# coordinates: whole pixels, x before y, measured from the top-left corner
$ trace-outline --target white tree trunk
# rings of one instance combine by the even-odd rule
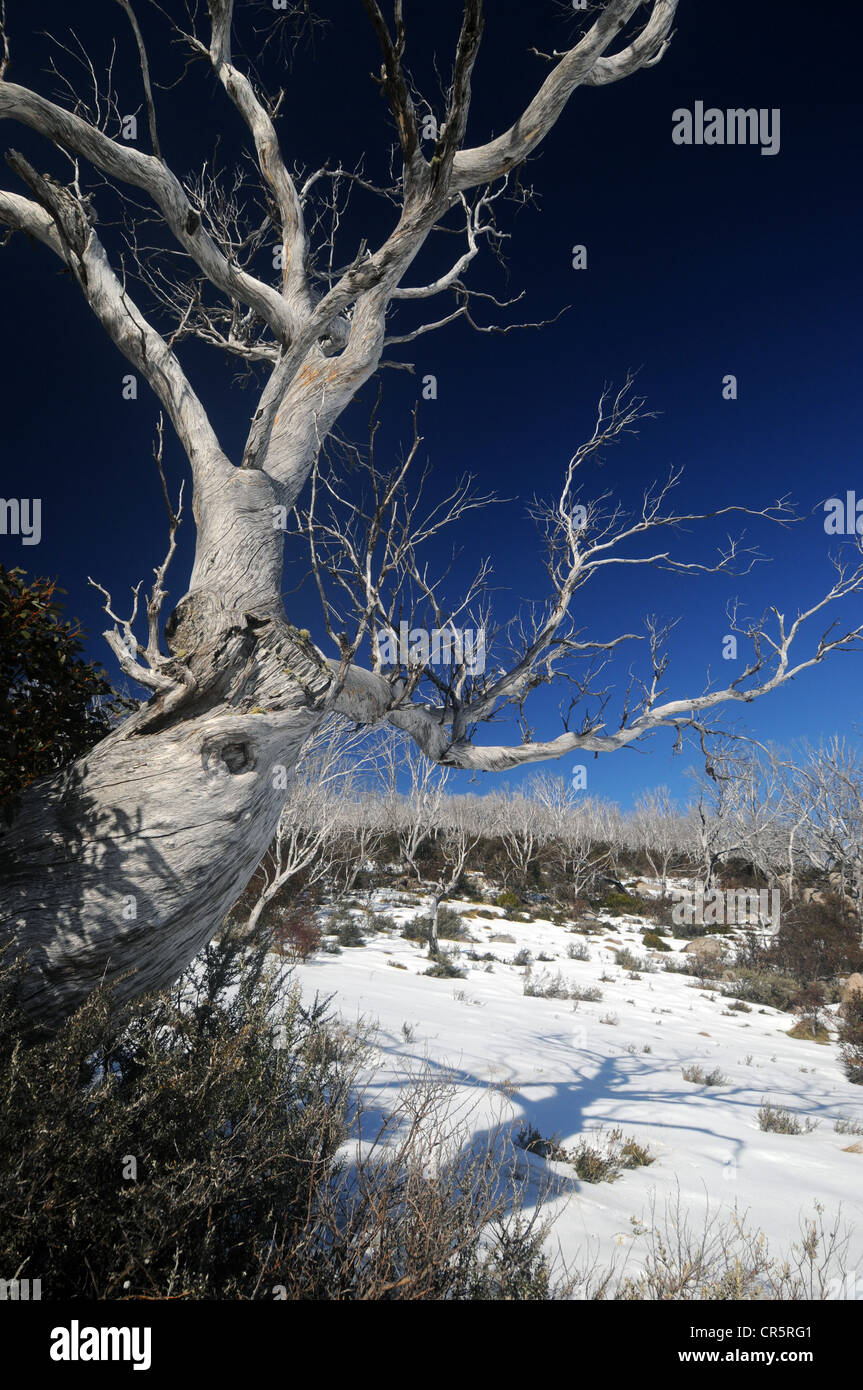
[[[318,706],[327,687],[321,672],[296,643],[284,643],[279,653],[291,652],[294,678],[278,670],[271,649],[268,664],[255,664],[261,654],[252,643],[246,654],[245,680],[230,695],[198,714],[170,717],[163,728],[136,728],[137,715],[62,774],[29,788],[20,814],[0,844],[5,889],[0,914],[0,940],[11,934],[16,954],[23,954],[30,966],[23,983],[23,1001],[36,1029],[52,1029],[100,983],[112,984],[118,1002],[171,982],[212,935],[248,881],[273,838],[285,798],[284,785],[306,739],[323,717]]]

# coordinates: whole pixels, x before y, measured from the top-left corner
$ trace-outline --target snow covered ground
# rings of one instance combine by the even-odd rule
[[[710,1215],[746,1214],[777,1256],[800,1239],[801,1222],[820,1203],[829,1224],[839,1211],[851,1234],[846,1265],[858,1278],[842,1296],[863,1297],[863,1138],[833,1129],[839,1116],[863,1129],[863,1094],[843,1074],[836,1045],[791,1039],[794,1016],[752,1005],[750,1013],[730,1010],[731,1001],[693,978],[662,971],[663,955],[643,950],[638,919],[605,919],[602,934],[580,935],[547,921],[519,922],[493,908],[494,918],[475,916],[477,904],[454,902],[473,938],[457,947],[466,979],[426,978],[427,950],[395,932],[367,935],[367,945],[334,955],[320,953],[296,970],[305,993],[333,994],[333,1005],[345,1021],[375,1024],[377,1044],[368,1098],[385,1113],[423,1063],[451,1080],[454,1101],[478,1134],[503,1120],[517,1131],[524,1122],[569,1147],[582,1135],[615,1125],[648,1147],[656,1161],[598,1185],[579,1181],[569,1166],[524,1154],[524,1169],[534,1187],[552,1175],[560,1180],[552,1204],[555,1241],[570,1264],[639,1262],[636,1223],[650,1224],[677,1200],[696,1229]],[[561,973],[568,986],[597,987],[602,1000],[576,1003],[524,995],[525,969],[511,963],[525,949],[534,956],[533,975]],[[760,1131],[757,1112],[765,1098],[817,1123],[813,1132],[794,1135]],[[614,961],[621,944],[661,967],[636,979]],[[725,1084],[706,1086],[683,1080],[682,1069],[693,1064],[721,1070]],[[397,908],[381,893],[374,904],[402,923],[423,908]],[[500,962],[469,962],[469,952],[492,952]],[[585,943],[588,961],[567,956],[573,943]],[[686,943],[668,940],[676,951]]]

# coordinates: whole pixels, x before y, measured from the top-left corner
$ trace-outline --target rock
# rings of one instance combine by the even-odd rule
[[[684,952],[701,956],[721,956],[723,949],[722,943],[716,937],[709,936],[698,938],[686,944],[683,949]]]
[[[841,1001],[843,1005],[850,1001],[851,997],[856,994],[863,994],[863,974],[858,972],[850,975],[846,981],[842,990]]]

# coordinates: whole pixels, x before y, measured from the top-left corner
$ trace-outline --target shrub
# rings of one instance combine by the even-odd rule
[[[8,976],[0,1013],[0,1096],[5,1120],[0,1130],[0,1248],[15,1269],[23,1262],[50,1273],[50,1297],[252,1297],[261,1272],[275,1280],[279,1241],[290,1243],[289,1231],[304,1218],[308,1193],[324,1182],[346,1132],[348,1091],[359,1055],[357,1047],[335,1031],[321,1005],[305,1011],[296,993],[282,998],[279,972],[266,962],[266,944],[248,952],[230,935],[209,946],[179,988],[147,1000],[121,1032],[114,1026],[108,993],[99,991],[49,1040],[17,1047],[21,1029],[15,1002],[15,979]],[[130,1178],[123,1155],[135,1158],[138,1172]]]
[[[568,1149],[560,1143],[558,1136],[544,1137],[538,1129],[524,1122],[515,1141],[520,1148],[548,1160],[567,1163],[573,1167],[579,1180],[590,1183],[613,1181],[624,1171],[651,1164],[655,1160],[647,1149],[632,1138],[624,1138],[621,1128],[614,1128],[606,1134],[601,1130],[589,1139],[582,1135],[574,1149]]]
[[[517,910],[521,908],[522,904],[520,899],[515,893],[510,890],[505,890],[498,894],[495,900],[496,906],[503,909],[510,909]]]
[[[440,951],[437,956],[433,958],[429,967],[423,972],[426,977],[445,979],[462,979],[466,977],[466,970],[458,965],[456,958],[450,952]]]
[[[356,948],[365,946],[366,942],[359,923],[355,917],[347,912],[341,912],[332,927],[332,933],[336,936],[339,946],[343,948]]]
[[[848,1135],[863,1136],[863,1122],[855,1121],[844,1115],[840,1115],[836,1120],[834,1126],[834,1132],[841,1134]]]
[[[751,1004],[771,1007],[788,1012],[799,992],[799,985],[795,979],[770,970],[734,966],[733,980],[723,986],[722,994],[727,997],[740,999]]]
[[[574,1168],[579,1179],[589,1183],[612,1182],[624,1171],[648,1165],[655,1161],[647,1149],[632,1138],[624,1138],[621,1128],[614,1128],[605,1136],[601,1130],[592,1142],[582,1135],[576,1148],[569,1153],[568,1160]]]
[[[465,935],[463,919],[456,911],[444,903],[438,909],[438,938],[449,940],[463,939]],[[429,943],[431,937],[432,913],[424,913],[418,915],[404,925],[401,935],[405,938]]]
[[[819,1014],[827,1001],[825,985],[817,980],[803,986],[794,998],[792,1006],[795,1012],[810,1015]]]
[[[806,1014],[797,1021],[787,1033],[789,1037],[799,1040],[805,1040],[825,1044],[829,1042],[829,1033],[819,1015],[815,1014]]]
[[[717,1066],[707,1072],[698,1065],[691,1065],[682,1069],[683,1079],[689,1082],[710,1087],[728,1085],[728,1079]]]
[[[695,955],[689,954],[676,953],[671,955],[661,963],[661,969],[666,973],[695,976],[701,973]]]
[[[386,912],[382,913],[372,910],[366,911],[366,918],[364,926],[365,930],[375,933],[379,933],[390,932],[396,929],[397,924],[394,918]]]
[[[817,1122],[808,1117],[803,1121],[796,1115],[785,1107],[775,1105],[763,1099],[758,1114],[759,1127],[762,1131],[793,1135],[812,1132],[817,1126]]]
[[[651,949],[663,952],[667,952],[672,949],[669,945],[657,932],[651,931],[646,931],[642,937],[642,943],[645,948]]]
[[[601,909],[614,916],[631,915],[643,915],[643,904],[639,898],[624,892],[611,892],[602,900]]]
[[[771,964],[803,984],[816,980],[852,973],[863,969],[863,947],[861,943],[859,922],[845,899],[835,894],[827,894],[823,902],[796,902],[783,913],[779,929],[773,940],[768,954]]]
[[[600,1002],[603,997],[602,991],[596,986],[579,986],[575,985],[570,992],[570,998],[578,1002]]]
[[[321,944],[321,931],[315,919],[313,908],[307,904],[300,902],[286,906],[280,905],[272,920],[272,930],[275,947],[278,953],[304,962],[319,949]]]
[[[516,1145],[526,1152],[533,1153],[544,1159],[550,1159],[554,1161],[568,1161],[568,1155],[566,1149],[561,1146],[557,1135],[546,1139],[537,1128],[524,1121],[515,1139]]]
[[[624,969],[631,971],[649,970],[649,965],[645,958],[638,956],[627,947],[622,947],[614,952],[615,963]]]
[[[524,979],[523,992],[525,996],[552,999],[565,1000],[570,998],[570,990],[561,973],[540,972],[534,976],[529,968]]]
[[[602,1291],[593,1296],[631,1301],[749,1301],[772,1300],[779,1304],[794,1300],[810,1301],[830,1297],[830,1289],[847,1287],[845,1276],[848,1241],[841,1212],[826,1223],[821,1204],[815,1204],[815,1216],[801,1222],[801,1239],[779,1257],[772,1254],[764,1233],[750,1227],[746,1216],[736,1211],[728,1217],[720,1206],[706,1212],[694,1227],[679,1191],[666,1202],[664,1214],[657,1213],[655,1203],[651,1206],[650,1225],[636,1228],[636,1235],[645,1241],[646,1250],[638,1254],[638,1272],[615,1284],[606,1277],[593,1285]]]
[[[590,961],[590,953],[589,949],[584,941],[570,943],[567,949],[567,957],[572,960],[585,961]]]
[[[116,713],[135,708],[135,702],[114,696],[106,674],[99,664],[83,659],[83,634],[77,622],[63,621],[57,596],[65,592],[53,581],[36,577],[27,582],[23,569],[0,566],[0,724],[4,732],[0,745],[0,820],[11,821],[19,805],[21,792],[36,779],[54,773],[81,755],[109,733]]]
[[[565,1296],[541,1250],[547,1228],[534,1205],[528,1220],[505,1182],[510,1160],[497,1135],[480,1145],[448,1119],[448,1088],[429,1075],[410,1087],[388,1120],[385,1136],[344,1168],[337,1158],[356,1104],[355,1079],[366,1052],[361,1042],[336,1027],[319,1002],[306,1009],[273,960],[263,935],[255,944],[229,932],[210,946],[172,990],[141,1002],[123,1027],[112,1014],[109,992],[98,991],[48,1040],[26,1042],[16,1001],[23,968],[0,971],[0,1247],[11,1268],[41,1271],[46,1296],[55,1299],[271,1299],[275,1294],[302,1301],[549,1299]]]
[[[853,1084],[863,1085],[863,995],[854,992],[843,1005],[839,1033],[843,1065],[848,1078]]]
[[[530,968],[533,962],[533,955],[528,949],[524,948],[518,951],[512,960],[512,964],[517,967],[525,967]]]

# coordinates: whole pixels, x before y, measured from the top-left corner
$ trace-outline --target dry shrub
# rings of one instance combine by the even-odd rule
[[[783,912],[779,929],[767,954],[770,965],[805,985],[818,980],[827,980],[837,975],[850,974],[863,968],[863,948],[861,944],[859,920],[842,897],[831,893],[823,903],[798,901]]]
[[[652,1201],[650,1223],[637,1229],[644,1251],[637,1271],[616,1279],[608,1269],[597,1275],[595,1270],[585,1276],[590,1296],[628,1300],[682,1301],[703,1300],[754,1300],[807,1301],[840,1297],[847,1286],[846,1261],[850,1232],[844,1227],[841,1211],[828,1221],[822,1204],[815,1203],[813,1216],[801,1217],[799,1238],[782,1257],[772,1256],[765,1235],[750,1226],[747,1216],[735,1210],[730,1218],[708,1208],[701,1223],[694,1227],[678,1192],[668,1202],[660,1219]],[[640,1257],[637,1249],[630,1258]]]
[[[302,902],[297,902],[280,908],[272,924],[273,941],[277,952],[294,960],[305,961],[321,947],[322,933],[315,919],[313,907]]]

